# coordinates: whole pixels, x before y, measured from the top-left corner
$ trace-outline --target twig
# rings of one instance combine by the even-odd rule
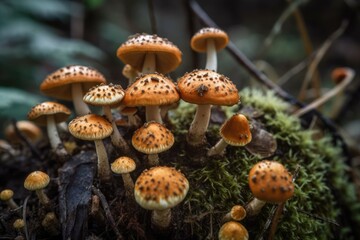
[[[149,12],[150,22],[152,34],[157,34],[157,23],[155,14],[154,5],[154,0],[148,0],[147,2],[148,4],[148,8]]]
[[[343,21],[340,26],[323,44],[318,50],[315,55],[314,58],[309,67],[299,93],[299,97],[300,101],[304,99],[305,99],[305,93],[309,83],[314,74],[316,70],[318,65],[334,41],[342,35],[346,29],[348,25],[348,20],[343,20]]]
[[[96,187],[92,186],[92,191],[99,197],[103,208],[107,218],[110,222],[110,224],[117,237],[117,239],[124,239],[120,232],[119,231],[116,226],[116,224],[112,215],[110,211],[110,209],[106,199],[102,192],[98,189]]]
[[[282,85],[286,83],[287,81],[307,67],[310,61],[310,59],[308,58],[306,58],[293,67],[280,77],[277,82],[278,85]]]
[[[29,240],[30,239],[28,231],[26,216],[27,207],[27,203],[30,197],[30,195],[26,197],[23,204],[23,209],[22,216],[24,223],[24,229],[26,240]]]

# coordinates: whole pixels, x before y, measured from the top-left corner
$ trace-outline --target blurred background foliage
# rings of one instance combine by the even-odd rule
[[[0,8],[0,127],[4,127],[11,119],[25,119],[28,109],[47,98],[39,92],[39,85],[48,74],[63,66],[74,64],[88,65],[97,68],[106,76],[109,82],[120,83],[125,87],[125,80],[121,73],[123,65],[116,57],[116,50],[130,35],[140,32],[152,33],[149,10],[149,4],[153,3],[158,35],[169,39],[183,51],[183,63],[177,70],[169,75],[175,80],[186,72],[204,65],[204,55],[199,55],[195,58],[189,46],[190,35],[188,13],[183,0],[53,0],[1,0]],[[349,25],[343,35],[334,42],[318,67],[322,88],[327,89],[333,87],[329,77],[332,69],[339,66],[348,66],[360,71],[360,50],[359,3],[355,0],[270,0],[266,1],[256,0],[199,0],[198,2],[215,22],[228,33],[234,44],[253,61],[261,60],[272,71],[267,74],[274,81],[298,64],[310,58],[306,51],[295,19],[291,13],[286,15],[291,6],[298,6],[307,28],[313,49],[319,49],[324,42],[340,25],[344,19],[349,19]],[[219,72],[228,76],[241,88],[255,82],[226,51],[220,51],[219,56]],[[360,139],[358,97],[347,107],[344,115],[336,122],[350,129],[348,132]],[[297,95],[306,71],[306,64],[304,69],[300,71],[282,85],[284,89],[292,94]],[[360,88],[357,77],[350,89],[358,96]],[[197,21],[193,27],[196,31],[203,26]],[[270,36],[272,40],[269,46],[265,47],[266,39]],[[272,30],[276,30],[276,34],[271,35]]]

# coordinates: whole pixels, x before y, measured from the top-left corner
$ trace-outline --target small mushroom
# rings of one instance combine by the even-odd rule
[[[41,223],[41,225],[47,233],[53,236],[59,235],[60,231],[60,224],[58,219],[55,213],[53,212],[48,212],[45,216]]]
[[[124,156],[116,159],[111,165],[111,169],[114,173],[119,174],[121,174],[124,184],[125,191],[127,196],[132,197],[133,195],[134,187],[134,183],[130,175],[130,173],[134,171],[136,169],[136,165],[134,160],[128,157]]]
[[[123,68],[122,72],[123,76],[125,76],[128,80],[128,86],[130,86],[135,80],[138,77],[139,73],[139,72],[130,65],[129,64],[125,64],[125,66]]]
[[[138,151],[143,153],[148,154],[149,164],[150,166],[154,166],[159,165],[159,159],[158,154],[167,150],[171,148],[174,143],[174,137],[170,130],[169,130],[163,125],[159,123],[155,122],[147,122],[140,128],[135,131],[132,137],[132,144],[134,148]]]
[[[161,229],[165,229],[170,226],[171,218],[171,208],[179,204],[186,197],[189,187],[189,182],[183,174],[174,168],[162,166],[159,166],[143,171],[136,181],[134,193],[136,202],[142,207],[149,210],[153,210],[151,219],[153,224]]]
[[[14,192],[10,189],[5,189],[0,192],[0,200],[6,202],[6,204],[12,209],[16,209],[20,207],[15,203],[15,201],[13,199]]]
[[[227,145],[238,146],[243,146],[247,144],[251,141],[252,137],[250,130],[250,126],[247,119],[244,115],[240,114],[235,114],[223,124],[220,129],[220,134],[222,138],[208,151],[207,155],[210,156],[221,154],[223,153]]]
[[[254,165],[250,171],[248,179],[249,185],[251,191],[254,196],[253,200],[245,206],[246,211],[249,216],[252,216],[258,214],[266,203],[276,203],[278,204],[286,201],[293,196],[294,192],[294,185],[293,180],[291,175],[285,167],[280,163],[276,161],[264,160]]]
[[[247,240],[249,239],[249,235],[247,230],[243,225],[238,222],[234,221],[230,221],[223,224],[220,229],[218,235],[219,240]]]
[[[48,205],[50,201],[46,194],[45,194],[44,190],[48,185],[50,181],[50,177],[45,173],[41,171],[34,171],[27,176],[24,182],[24,186],[27,190],[31,191],[35,191],[39,199],[40,203],[44,205]]]
[[[36,125],[33,122],[25,120],[21,120],[16,122],[16,126],[19,131],[31,142],[35,144],[41,140],[43,136],[41,129]],[[10,124],[6,126],[5,131],[5,138],[12,144],[18,143],[21,142],[20,138],[16,132],[14,128],[13,124]]]
[[[13,224],[13,228],[18,231],[21,232],[22,232],[25,226],[25,223],[23,219],[18,218],[18,219],[15,220]]]
[[[245,208],[241,205],[234,205],[228,213],[224,216],[223,221],[223,222],[232,221],[239,221],[243,220],[246,216],[246,212]]]
[[[109,121],[102,117],[98,115],[94,114],[88,114],[74,119],[68,124],[69,131],[73,136],[81,140],[94,141],[97,155],[98,157],[98,174],[100,181],[104,182],[108,182],[111,178],[111,174],[110,167],[106,150],[102,140],[103,139],[110,136],[113,131],[112,125]]]
[[[216,28],[207,27],[201,29],[196,33],[194,35],[191,39],[190,45],[193,50],[197,52],[207,52],[206,64],[205,69],[217,71],[217,57],[216,52],[222,49],[227,45],[229,40],[228,36],[225,32],[221,30]]]

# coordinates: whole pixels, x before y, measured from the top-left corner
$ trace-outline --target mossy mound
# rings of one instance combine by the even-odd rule
[[[290,108],[288,104],[277,97],[270,91],[245,89],[240,92],[242,106],[250,106],[263,114],[255,120],[262,123],[267,131],[271,133],[276,138],[278,147],[274,155],[270,159],[283,163],[295,176],[295,195],[285,205],[283,213],[279,220],[275,239],[356,239],[359,235],[359,230],[355,228],[360,225],[360,204],[356,198],[354,185],[350,181],[341,148],[333,141],[328,133],[321,130],[309,130],[302,128],[300,120],[287,113]],[[186,167],[193,158],[185,151],[179,152],[176,165],[183,171],[189,180],[191,187],[187,198],[182,208],[184,218],[183,229],[187,229],[186,237],[203,239],[207,237],[216,236],[221,224],[222,217],[236,204],[244,205],[252,199],[247,180],[248,173],[254,163],[259,161],[260,157],[252,155],[245,148],[227,146],[226,155],[206,158],[206,164],[201,167]],[[267,204],[258,216],[243,219],[243,224],[248,229],[251,239],[267,238],[271,227],[272,217],[277,205]],[[177,149],[184,149],[183,142],[192,115],[194,111],[194,106],[183,104],[171,117],[174,123],[175,133],[178,139]],[[214,144],[219,137],[217,133],[219,124],[211,124],[207,136],[209,143]],[[239,107],[228,110],[228,115],[241,110]]]

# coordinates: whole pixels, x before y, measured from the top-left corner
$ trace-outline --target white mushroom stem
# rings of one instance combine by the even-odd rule
[[[113,130],[113,132],[111,135],[111,140],[114,145],[119,148],[126,154],[128,154],[130,150],[130,149],[128,145],[125,140],[120,133],[116,125],[114,118],[112,117],[111,108],[108,106],[103,106],[103,111],[109,122],[111,122]]]
[[[159,159],[158,154],[150,154],[148,155],[149,165],[152,166],[158,166],[159,164]]]
[[[76,114],[79,116],[82,116],[91,113],[91,112],[88,106],[83,100],[83,94],[82,87],[81,83],[75,83],[71,85],[72,97],[73,102]]]
[[[245,206],[246,212],[248,216],[253,216],[259,214],[262,208],[266,203],[265,201],[260,200],[256,198],[255,197],[252,201]]]
[[[208,150],[207,155],[210,156],[219,155],[223,154],[225,149],[228,145],[223,139],[220,139],[212,148]]]
[[[12,198],[6,201],[6,202],[8,206],[12,209],[16,209],[20,207],[15,203],[16,202],[12,199],[14,198]]]
[[[102,140],[94,140],[96,151],[98,158],[98,174],[100,181],[105,182],[109,181],[111,177],[111,174],[110,167],[106,150]]]
[[[169,207],[168,209],[160,210],[153,210],[151,218],[152,224],[153,224],[158,227],[162,228],[166,228],[170,225],[171,219],[171,210]]]
[[[121,174],[124,184],[124,187],[127,195],[129,196],[133,196],[134,194],[134,183],[129,173],[125,173]]]
[[[44,189],[39,189],[35,191],[39,199],[40,203],[44,205],[48,205],[50,201],[49,200],[49,199],[46,194],[45,195]]]
[[[205,134],[208,127],[209,122],[211,113],[211,105],[198,105],[197,108],[195,115],[188,132],[188,138],[187,140],[190,145],[195,146],[200,145],[203,143]]]
[[[143,74],[154,73],[156,70],[156,61],[155,54],[153,53],[148,53],[145,55],[144,64],[143,62],[142,72]]]
[[[47,115],[47,131],[50,144],[55,153],[60,156],[64,156],[68,154],[63,145],[58,133],[57,128],[54,117],[53,115]]]
[[[206,65],[205,69],[216,71],[217,71],[217,54],[215,45],[215,41],[212,39],[208,39],[207,42],[207,54]]]
[[[146,120],[147,122],[151,121],[155,121],[159,123],[162,123],[162,119],[160,114],[160,110],[159,106],[146,106]]]

